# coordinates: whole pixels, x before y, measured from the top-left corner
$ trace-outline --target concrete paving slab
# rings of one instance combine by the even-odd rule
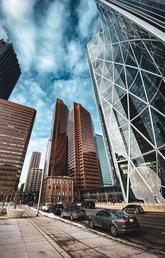
[[[0,243],[0,257],[3,258],[29,258],[29,256],[25,246],[24,243],[21,243],[17,244],[13,244],[1,245]],[[35,258],[34,256],[33,258]]]
[[[147,257],[152,258],[154,258],[163,257],[158,255],[159,254],[154,254],[150,253],[148,256],[148,253],[144,252],[141,253],[136,255],[131,256],[131,258],[149,258]]]
[[[101,258],[108,257],[103,255],[105,254],[101,254],[93,250],[89,249],[83,249],[83,250],[67,252],[73,257],[80,258]]]
[[[6,236],[5,237],[4,235],[0,237],[0,245],[15,244],[22,243],[23,241],[21,236],[10,235]]]
[[[40,235],[41,236],[23,236],[23,240],[25,243],[29,243],[34,242],[32,243],[36,242],[40,242],[45,241],[44,237]]]
[[[79,242],[80,241],[67,240],[69,241],[59,241],[56,243],[60,244],[60,245],[64,250],[68,252],[69,250],[69,252],[72,251],[80,250],[89,249],[89,247],[85,245],[84,244]]]
[[[110,245],[103,245],[100,247],[96,247],[95,250],[99,252],[102,252],[103,254],[109,256],[107,257],[119,258],[132,257],[133,255],[137,255],[141,253],[143,251],[138,249],[137,249],[133,247],[124,245],[123,247],[122,244],[114,244],[116,245],[112,244],[113,245],[108,244]]]
[[[110,240],[111,239],[107,239],[100,237],[96,237],[98,238],[86,239],[82,239],[81,242],[92,247],[97,247],[101,246],[102,247],[104,245],[109,245],[116,244],[116,241]]]
[[[42,241],[40,242],[30,243],[26,243],[26,247],[28,251],[30,257],[35,258],[63,258],[63,256],[59,254],[59,252],[50,244],[46,241]]]

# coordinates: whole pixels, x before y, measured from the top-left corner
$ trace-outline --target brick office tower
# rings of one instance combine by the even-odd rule
[[[19,181],[20,176],[24,161],[25,156],[29,141],[34,121],[36,112],[34,109],[21,105],[10,102],[6,100],[0,99],[0,200],[10,200],[13,196],[14,192],[17,188]]]
[[[13,48],[12,44],[7,43],[5,42],[6,41],[0,40],[0,98],[5,99],[7,100],[11,94],[16,83],[21,73],[20,67],[18,63],[18,60]]]
[[[73,102],[73,108],[69,114],[68,125],[68,176],[74,178],[75,198],[77,201],[80,197],[80,190],[94,189],[100,187],[101,183],[100,179],[100,175],[98,162],[96,154],[96,147],[94,138],[93,134],[93,130],[91,117],[89,112],[79,104]]]
[[[52,128],[51,139],[50,158],[49,163],[48,176],[66,176],[67,174],[67,123],[69,110],[62,100],[58,99],[57,98],[55,108],[53,126]]]
[[[32,187],[30,187],[33,174],[31,171],[32,168],[39,168],[41,156],[41,153],[39,152],[33,152],[31,156],[30,162],[27,175],[26,182],[24,190],[28,192],[30,192],[30,190],[28,190]]]

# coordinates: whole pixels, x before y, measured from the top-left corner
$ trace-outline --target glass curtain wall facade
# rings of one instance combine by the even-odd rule
[[[67,107],[61,99],[57,99],[56,102],[55,110],[54,114],[53,121],[51,136],[51,141],[50,156],[49,163],[48,176],[63,176],[67,175],[67,124],[69,111]]]
[[[160,0],[159,1],[145,0],[138,1],[128,0],[124,1],[120,0],[113,1],[96,0],[99,14],[97,29],[92,39],[88,45],[88,54],[89,62],[94,89],[103,128],[107,142],[112,152],[113,159],[115,166],[117,176],[119,179],[125,203],[131,200],[139,199],[145,202],[164,202],[165,192],[165,81],[165,41],[164,43],[165,36],[164,32],[165,24],[165,2]]]
[[[106,187],[111,186],[113,185],[112,172],[111,170],[113,169],[111,164],[109,160],[108,159],[106,152],[102,135],[100,135],[96,134],[95,137],[97,153],[100,166],[102,183],[102,186]]]
[[[12,44],[10,44],[4,41],[5,40],[0,40],[0,98],[5,99],[7,100],[10,96],[20,75],[21,74],[21,70],[19,65],[18,60],[13,47]]]
[[[100,177],[99,164],[97,159],[96,148],[93,131],[92,120],[89,112],[78,103],[73,103],[73,109],[70,111],[68,119],[68,176],[74,179],[74,188],[75,200],[80,200],[80,191],[82,190],[99,188],[101,185]]]
[[[0,200],[11,200],[17,188],[23,165],[30,138],[35,117],[36,111],[32,108],[28,107],[18,104],[2,99],[0,99],[0,190]]]

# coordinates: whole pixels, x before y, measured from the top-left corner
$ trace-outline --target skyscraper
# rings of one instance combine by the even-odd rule
[[[102,186],[106,187],[114,185],[113,184],[113,174],[112,170],[114,170],[113,165],[111,160],[109,159],[108,158],[105,148],[102,135],[95,134],[97,135],[95,135],[97,154],[99,159],[100,169],[102,181]]]
[[[50,156],[49,163],[48,176],[62,176],[67,175],[67,134],[66,136],[67,130],[67,125],[68,115],[69,111],[67,107],[63,102],[62,100],[58,99],[57,98],[55,109],[53,121],[51,137],[51,143]]]
[[[1,194],[0,198],[1,200],[5,198],[10,199],[13,193],[16,189],[19,182],[19,179],[24,161],[25,156],[29,141],[34,121],[36,112],[34,109],[21,105],[10,102],[6,100],[0,99],[0,185],[1,193],[7,193],[7,195]]]
[[[24,190],[28,192],[30,188],[31,183],[31,179],[33,175],[31,170],[33,169],[31,168],[39,168],[41,156],[41,153],[39,152],[33,152],[31,156],[31,158],[28,170],[26,181],[25,185],[25,189]]]
[[[100,187],[101,183],[100,180],[99,167],[96,152],[96,147],[93,133],[92,122],[91,117],[89,112],[79,104],[73,102],[73,108],[69,114],[68,123],[68,175],[74,179],[75,194],[75,198],[80,198],[79,195],[80,191],[83,190],[95,188]]]
[[[29,172],[29,177],[28,182],[27,182],[25,191],[31,193],[32,193],[35,194],[33,193],[39,194],[40,187],[41,183],[41,181],[43,170],[39,168],[36,168],[32,167]]]
[[[0,40],[0,98],[4,99],[8,99],[11,94],[16,83],[21,73],[21,72],[17,57],[14,51],[12,44],[11,44],[4,42],[6,41]]]
[[[135,1],[131,0],[96,0],[99,14],[99,20],[96,32],[88,46],[88,55],[94,89],[106,141],[112,151],[113,160],[115,165],[116,172],[120,182],[123,195],[125,201],[134,200],[135,197],[146,202],[164,202],[162,195],[165,197],[165,112],[165,85],[164,81],[165,67],[165,2],[160,0],[156,1],[152,0]]]

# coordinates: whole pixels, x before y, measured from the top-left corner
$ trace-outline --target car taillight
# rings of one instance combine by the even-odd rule
[[[121,220],[120,218],[119,223],[123,225],[124,224],[126,223],[126,220],[122,219]]]

